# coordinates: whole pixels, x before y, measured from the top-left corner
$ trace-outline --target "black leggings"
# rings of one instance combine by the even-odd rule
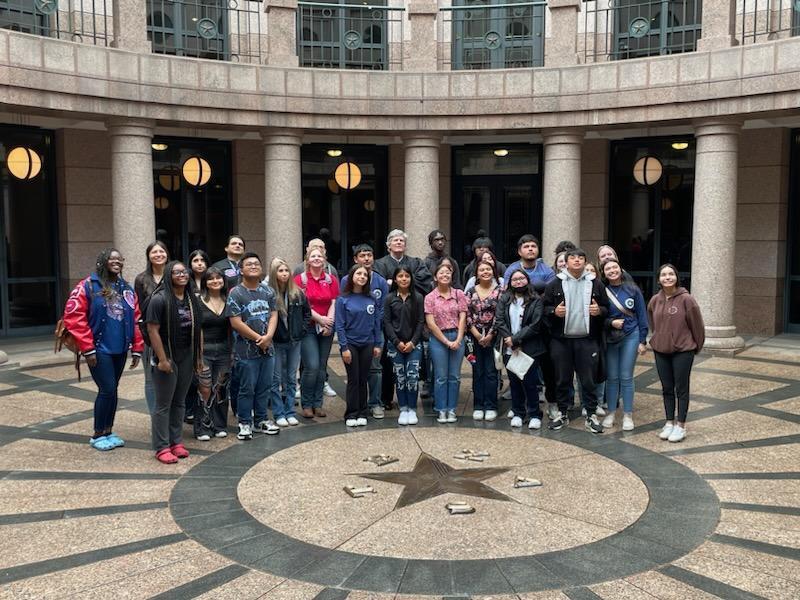
[[[347,374],[346,399],[346,408],[345,419],[365,418],[368,413],[367,390],[367,382],[373,354],[373,345],[359,347],[348,343],[347,349],[351,351],[351,359],[350,364],[345,364]]]
[[[689,399],[690,374],[694,358],[694,350],[669,354],[654,352],[657,371],[661,381],[666,420],[675,421],[676,402],[677,395],[677,422],[685,423],[688,411]]]

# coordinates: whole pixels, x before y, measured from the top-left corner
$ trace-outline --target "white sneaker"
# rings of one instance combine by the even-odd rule
[[[357,425],[360,426],[366,426],[367,424],[367,420],[365,417],[361,417],[357,419]]]
[[[612,413],[610,413],[603,419],[602,424],[603,428],[610,428],[614,426],[615,419],[615,415],[612,411]]]
[[[514,417],[514,414],[513,410],[509,410],[506,417],[510,419]]]
[[[350,418],[352,419],[346,419],[345,423],[347,427],[357,427],[358,423],[357,419],[356,419]]]
[[[602,406],[598,405],[594,413],[598,416],[604,416],[608,413],[607,412]]]
[[[484,420],[484,415],[485,415],[484,411],[480,410],[474,410],[473,413],[472,417],[474,421],[480,421]]]
[[[336,391],[332,388],[328,382],[325,382],[323,389],[323,394],[326,396],[331,397],[335,397],[338,395]]]
[[[406,413],[407,414],[408,422],[409,425],[416,425],[418,422],[418,417],[416,412],[417,411],[412,409],[408,409]]]
[[[255,429],[255,430],[259,432],[263,433],[267,435],[275,435],[280,433],[280,428],[273,422],[269,420],[259,422]]]
[[[437,420],[438,423],[447,423],[447,412],[445,411],[438,411],[438,415]]]
[[[211,437],[209,434],[200,434],[202,435],[199,435],[195,438],[199,441],[210,441]]]
[[[666,423],[661,430],[658,435],[661,440],[668,440],[672,432],[674,427],[672,423]]]
[[[398,425],[399,425],[403,426],[408,425],[408,413],[407,409],[401,407],[400,412],[398,419]]]
[[[542,425],[541,419],[537,418],[531,418],[530,422],[529,423],[529,429],[533,429],[536,430],[541,429],[541,425]]]
[[[252,440],[252,432],[251,425],[247,423],[239,423],[239,430],[237,434],[237,439],[242,440]]]
[[[624,413],[623,416],[623,423],[622,427],[623,431],[632,431],[634,428],[634,424],[631,413]]]
[[[289,426],[289,422],[288,421],[285,417],[281,417],[276,420],[276,424],[280,427],[285,427]]]
[[[587,411],[585,407],[583,407],[581,413],[582,417],[587,417]]]
[[[507,400],[511,400],[511,393],[510,386],[503,392],[502,397],[503,399]]]
[[[448,423],[453,423],[457,422],[457,417],[455,411],[451,410],[447,412],[447,414],[446,418]]]
[[[384,408],[380,405],[375,405],[370,409],[371,415],[374,419],[383,419],[385,415]]]
[[[214,434],[214,437],[219,438],[226,438],[228,434],[227,431],[223,430],[219,431]]]
[[[517,428],[522,427],[522,420],[519,416],[515,416],[511,419],[510,426],[513,428]]]
[[[301,390],[299,384],[296,388],[295,395],[295,400],[300,400],[301,398]]]
[[[297,418],[293,416],[289,416],[287,420],[289,425],[292,426],[300,425],[299,424],[299,422]]]
[[[497,412],[493,410],[486,410],[484,414],[484,420],[487,421],[492,421],[496,420],[497,416]]]
[[[555,404],[548,404],[547,409],[548,419],[552,421],[556,419],[559,411],[558,408],[559,407]]]
[[[685,438],[686,434],[686,429],[676,425],[673,428],[671,433],[668,438],[668,441],[674,443],[681,442]]]

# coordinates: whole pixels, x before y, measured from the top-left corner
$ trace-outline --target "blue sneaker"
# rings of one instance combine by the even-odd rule
[[[108,436],[101,436],[97,438],[90,438],[89,442],[92,447],[97,450],[102,451],[108,451],[112,450],[116,447],[112,441],[110,440]]]
[[[109,441],[114,445],[114,448],[121,447],[125,447],[125,441],[120,437],[116,434],[112,432],[106,436]]]

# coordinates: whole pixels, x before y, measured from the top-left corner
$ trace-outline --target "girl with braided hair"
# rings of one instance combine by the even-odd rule
[[[107,248],[97,256],[95,272],[79,282],[70,295],[65,308],[63,320],[65,328],[72,334],[98,388],[94,409],[94,433],[89,443],[92,447],[101,451],[107,451],[124,445],[124,441],[112,431],[118,400],[117,389],[127,358],[127,352],[132,352],[131,369],[137,366],[144,347],[142,336],[136,324],[140,316],[137,298],[132,287],[121,277],[124,259],[116,248]]]

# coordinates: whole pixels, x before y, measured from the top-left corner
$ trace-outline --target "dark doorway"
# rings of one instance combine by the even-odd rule
[[[785,289],[785,331],[793,333],[800,333],[800,130],[792,131],[790,178],[790,191],[788,211],[787,248],[787,267]]]

